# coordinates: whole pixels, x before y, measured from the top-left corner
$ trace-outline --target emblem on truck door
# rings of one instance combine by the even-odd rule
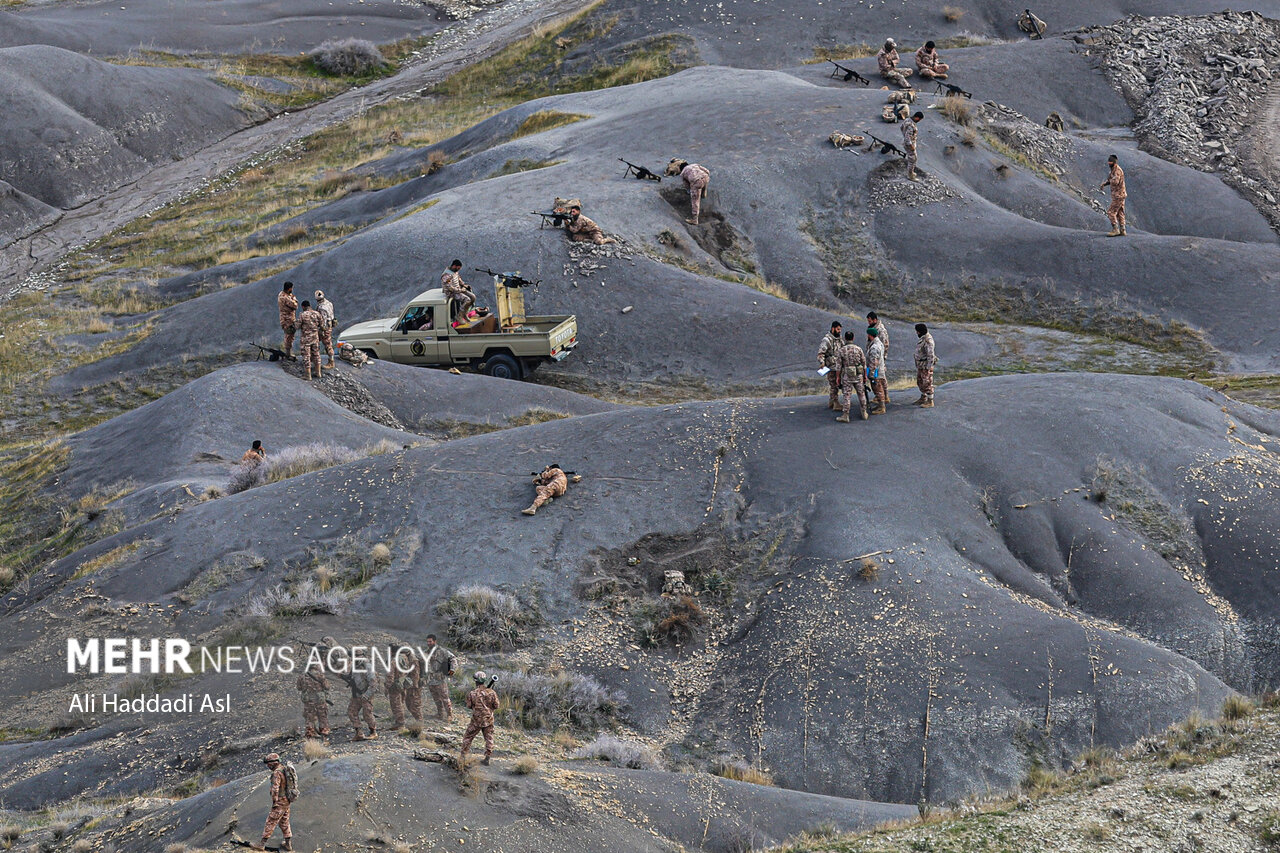
[[[415,356],[423,356],[425,352],[425,347],[422,341],[416,338],[411,344],[410,349],[411,353]]]

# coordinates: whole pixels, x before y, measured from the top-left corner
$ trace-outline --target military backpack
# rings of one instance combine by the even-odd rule
[[[298,799],[300,792],[296,768],[294,764],[290,762],[283,763],[284,783],[284,794],[287,801],[291,803]]]

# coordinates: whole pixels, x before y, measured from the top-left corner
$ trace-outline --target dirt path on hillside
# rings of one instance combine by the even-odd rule
[[[252,158],[266,155],[289,143],[349,119],[370,108],[393,99],[415,95],[462,67],[487,58],[550,20],[585,8],[592,0],[510,0],[492,11],[454,24],[442,31],[424,52],[394,76],[346,92],[304,110],[283,113],[263,123],[239,131],[182,160],[156,168],[137,179],[79,207],[66,211],[54,222],[0,250],[0,303],[25,290],[44,288],[56,279],[56,265],[69,253],[104,236],[138,218],[203,188],[213,179]]]

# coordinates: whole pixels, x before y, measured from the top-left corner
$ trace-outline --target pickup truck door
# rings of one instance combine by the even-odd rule
[[[393,361],[410,364],[438,364],[443,354],[447,359],[448,345],[441,340],[448,332],[435,328],[437,311],[434,306],[410,306],[393,328],[390,337],[390,346]]]

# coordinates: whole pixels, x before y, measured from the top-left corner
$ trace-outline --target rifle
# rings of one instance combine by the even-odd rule
[[[950,84],[936,79],[934,81],[936,85],[935,94],[942,94],[948,97],[963,97],[967,99],[972,99],[972,93],[964,90],[957,85]]]
[[[893,153],[905,159],[907,154],[892,143],[881,139],[869,133],[869,131],[864,131],[865,135],[872,140],[872,144],[868,146],[868,151],[877,144],[881,146],[880,153],[885,154]]]
[[[539,215],[542,219],[540,225],[540,229],[546,226],[550,222],[555,227],[560,227],[571,219],[570,215],[566,213],[559,213],[554,211],[546,212],[533,211],[530,215]]]
[[[531,286],[536,288],[540,284],[540,280],[535,281],[531,281],[520,276],[514,273],[499,273],[486,268],[474,268],[476,271],[485,273],[495,278],[500,279],[503,284],[508,287],[520,287]]]
[[[274,362],[282,360],[296,360],[291,357],[281,350],[252,343],[259,351],[257,358],[254,360],[261,360],[265,359]]]
[[[831,79],[843,79],[846,83],[855,80],[867,87],[871,82],[854,70],[841,65],[833,60],[827,60],[835,66],[830,76]]]
[[[634,175],[635,178],[655,181],[660,183],[662,179],[661,176],[644,167],[629,162],[622,158],[618,158],[619,161],[625,163],[627,167],[623,177]]]
[[[567,478],[572,478],[578,476],[576,472],[568,471],[564,471]],[[543,472],[532,472],[530,476],[535,477],[540,477]]]
[[[1025,22],[1030,29],[1023,27],[1024,31],[1029,33],[1031,40],[1043,40],[1043,34],[1039,26],[1044,23],[1031,13],[1029,9],[1024,9]]]

